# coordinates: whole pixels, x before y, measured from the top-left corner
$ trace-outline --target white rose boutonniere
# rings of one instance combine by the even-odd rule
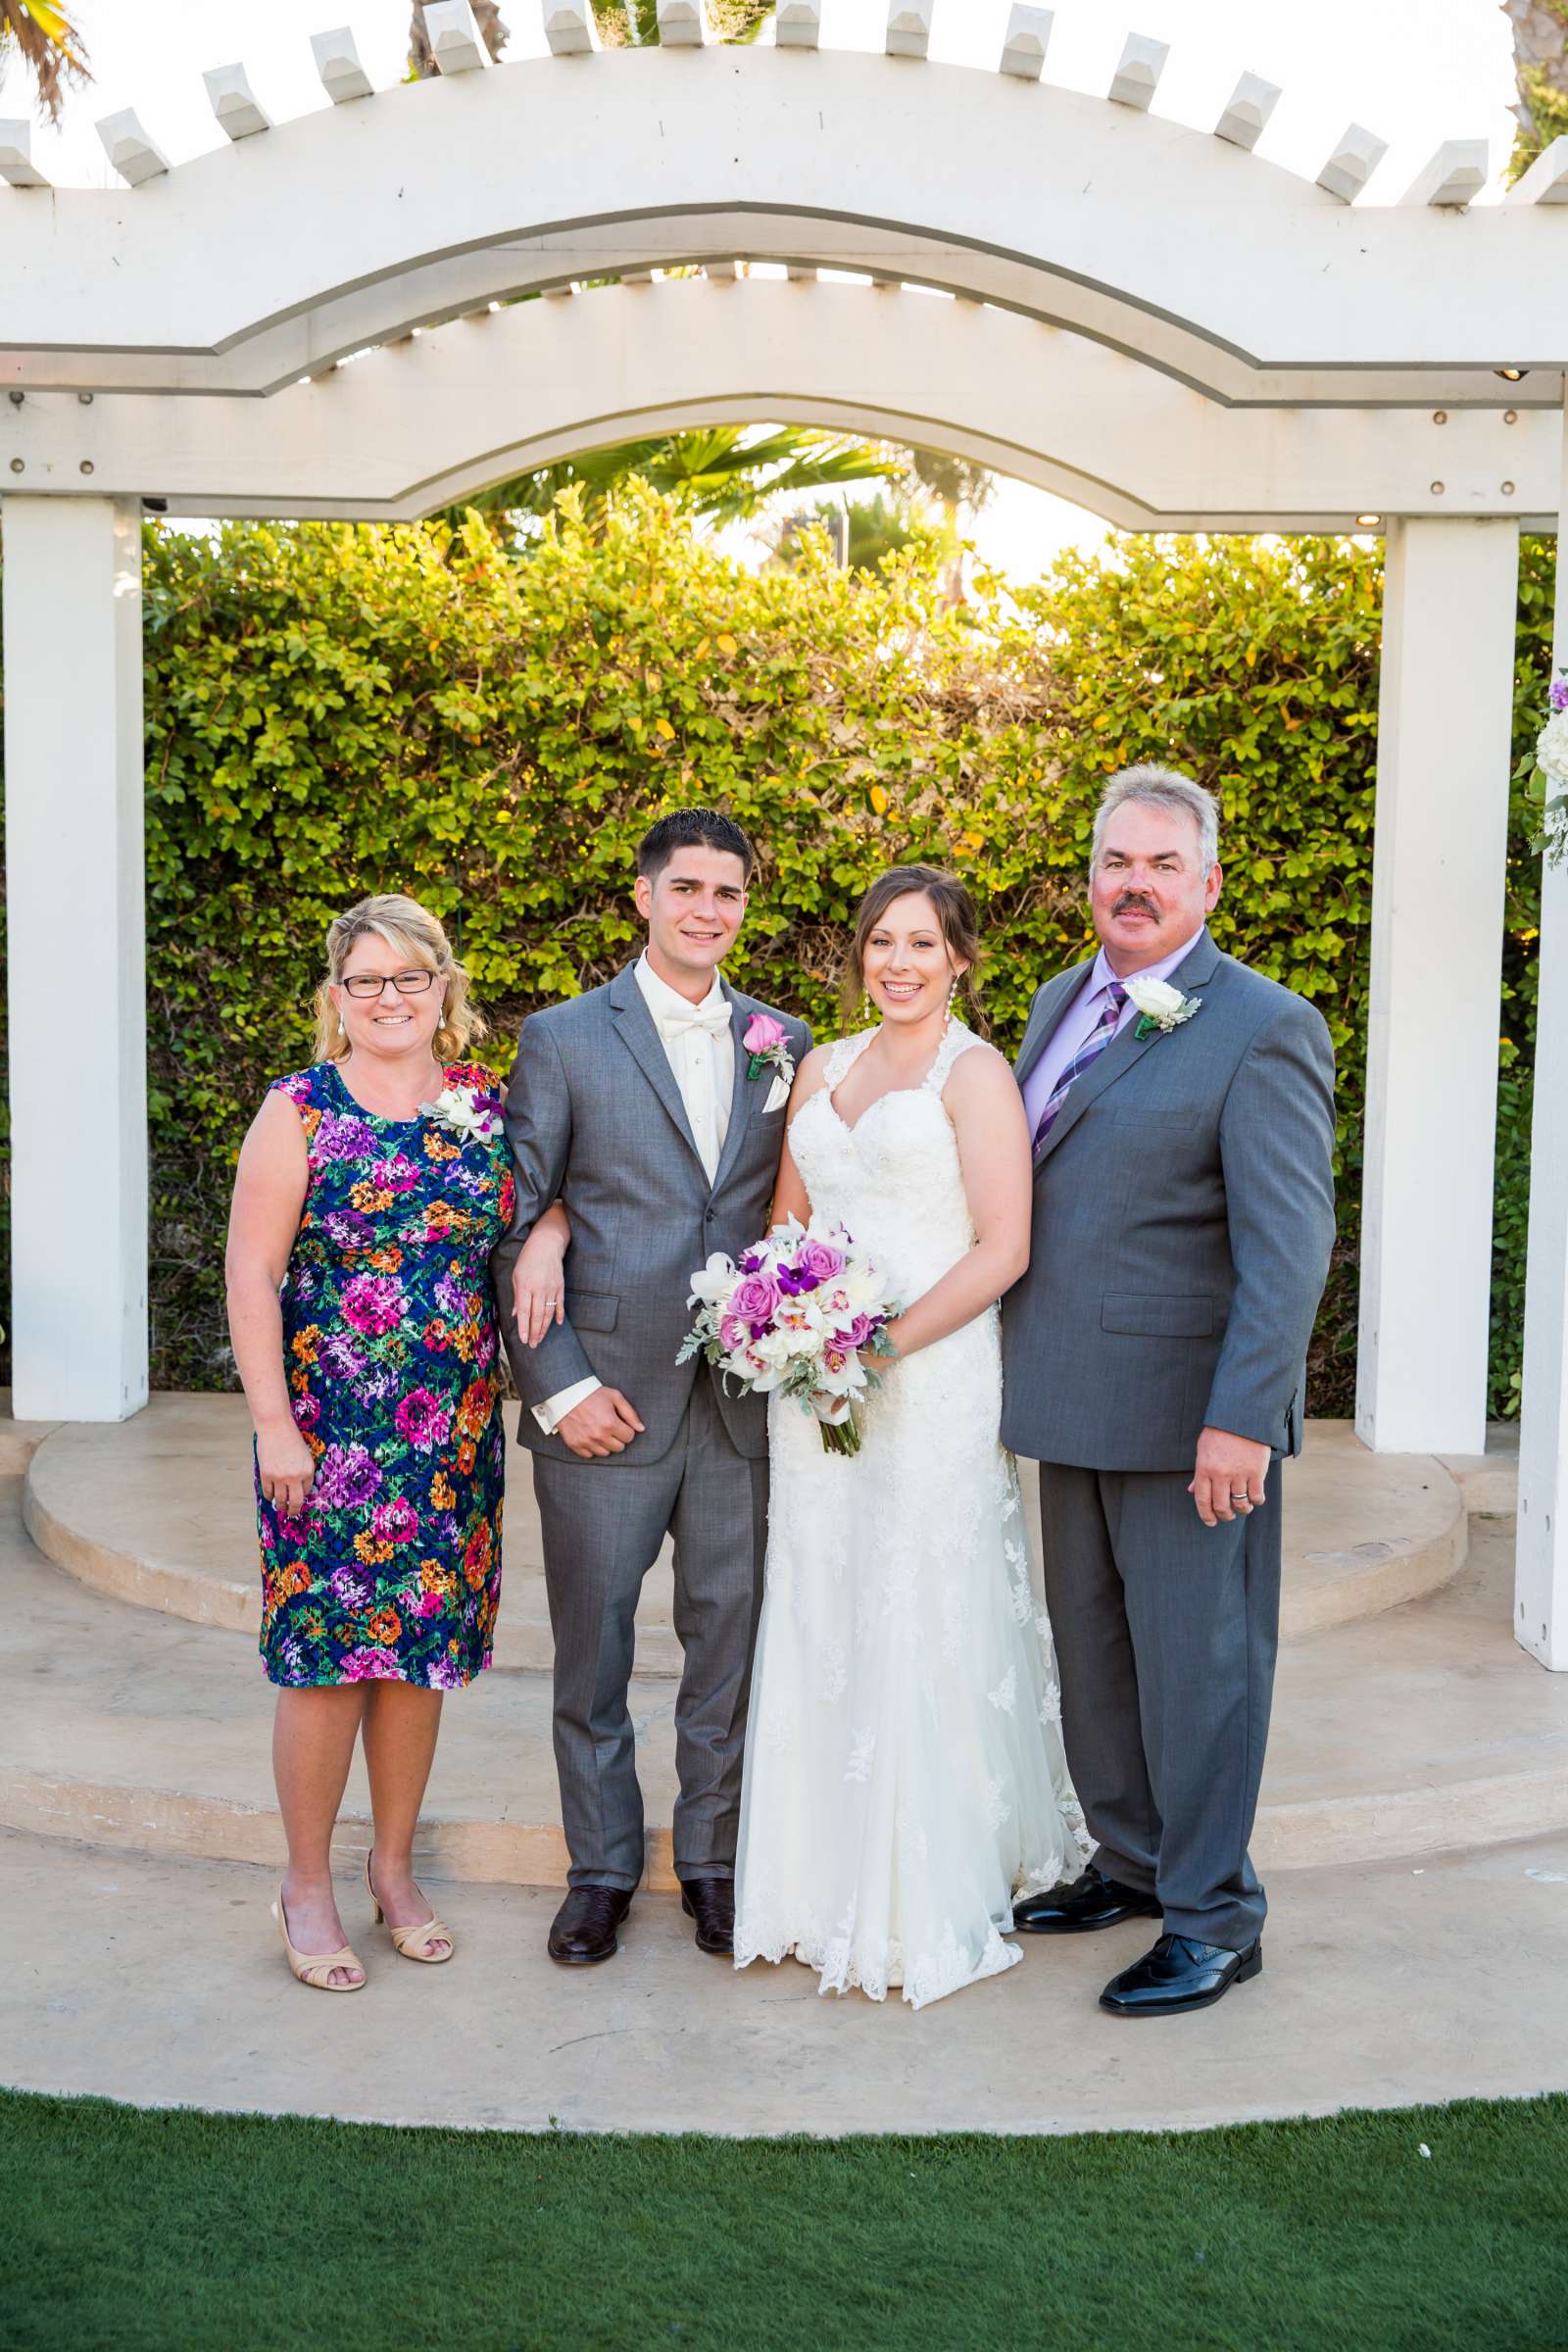
[[[503,1122],[499,1113],[490,1102],[483,1101],[473,1086],[447,1087],[433,1102],[419,1104],[419,1112],[463,1144],[471,1139],[486,1144],[494,1141],[502,1131]]]
[[[1200,1007],[1201,1000],[1185,996],[1167,982],[1134,975],[1125,983],[1126,993],[1140,1014],[1134,1036],[1140,1042],[1156,1033],[1167,1034],[1191,1019]]]

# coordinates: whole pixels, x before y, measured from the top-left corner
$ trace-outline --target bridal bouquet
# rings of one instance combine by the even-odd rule
[[[814,1221],[807,1227],[792,1219],[747,1250],[737,1263],[717,1253],[693,1277],[690,1303],[701,1311],[676,1359],[683,1363],[698,1353],[752,1393],[782,1392],[818,1419],[825,1450],[853,1456],[861,1445],[853,1402],[878,1384],[865,1359],[894,1353],[885,1330],[901,1308],[887,1297],[884,1278],[842,1226]]]

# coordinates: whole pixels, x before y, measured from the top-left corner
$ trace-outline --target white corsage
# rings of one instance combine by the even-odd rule
[[[466,1087],[447,1087],[434,1102],[419,1104],[419,1113],[464,1144],[471,1139],[487,1145],[501,1135],[503,1123],[500,1115],[490,1103],[482,1101],[476,1089]]]
[[[1140,1016],[1135,1028],[1135,1039],[1141,1041],[1156,1033],[1167,1034],[1190,1020],[1201,1006],[1201,999],[1186,996],[1165,981],[1134,975],[1124,983],[1126,993]]]

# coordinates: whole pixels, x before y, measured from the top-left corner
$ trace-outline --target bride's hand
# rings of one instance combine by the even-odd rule
[[[538,1346],[553,1323],[564,1323],[564,1246],[543,1224],[534,1228],[514,1268],[513,1285],[514,1310],[518,1337],[531,1348]]]

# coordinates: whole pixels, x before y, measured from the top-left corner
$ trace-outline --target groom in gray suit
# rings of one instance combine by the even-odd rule
[[[1306,1348],[1333,1243],[1333,1051],[1323,1018],[1305,1002],[1217,951],[1204,925],[1221,890],[1215,801],[1202,787],[1166,769],[1144,765],[1112,778],[1096,816],[1089,902],[1101,952],[1037,992],[1017,1068],[1035,1146],[1031,1266],[1004,1303],[1004,1444],[1039,1462],[1047,1593],[1059,1660],[1066,1754],[1099,1852],[1080,1880],[1017,1906],[1015,1926],[1041,1933],[1084,1932],[1138,1917],[1163,1918],[1154,1947],[1106,1985],[1101,2005],[1123,2015],[1160,2015],[1206,2005],[1260,1969],[1264,1895],[1248,1851],[1261,1775],[1277,1644],[1281,1561],[1279,1459],[1300,1449]]]
[[[735,1257],[765,1231],[781,1153],[790,1069],[811,1046],[802,1022],[772,1011],[784,1048],[763,1064],[745,1042],[764,1006],[723,983],[717,968],[741,928],[755,854],[731,818],[699,808],[661,818],[639,845],[635,901],[648,932],[645,952],[606,986],[528,1017],[507,1093],[506,1123],[518,1180],[516,1213],[492,1264],[504,1337],[522,1404],[518,1438],[532,1451],[555,1650],[555,1742],[571,1888],[549,1933],[551,1957],[576,1966],[608,1959],[644,1870],[644,1825],[627,1696],[640,1585],[669,1533],[675,1542],[674,1622],[685,1655],[674,1716],[679,1793],[673,1812],[674,1864],[701,1949],[729,1953],[743,1742],[765,1546],[767,1492],[766,1400],[725,1394],[718,1375],[700,1361],[675,1362],[691,1322],[690,1278],[715,1250]],[[532,1349],[520,1341],[513,1272],[534,1223],[559,1200],[570,1220],[562,1315]]]

